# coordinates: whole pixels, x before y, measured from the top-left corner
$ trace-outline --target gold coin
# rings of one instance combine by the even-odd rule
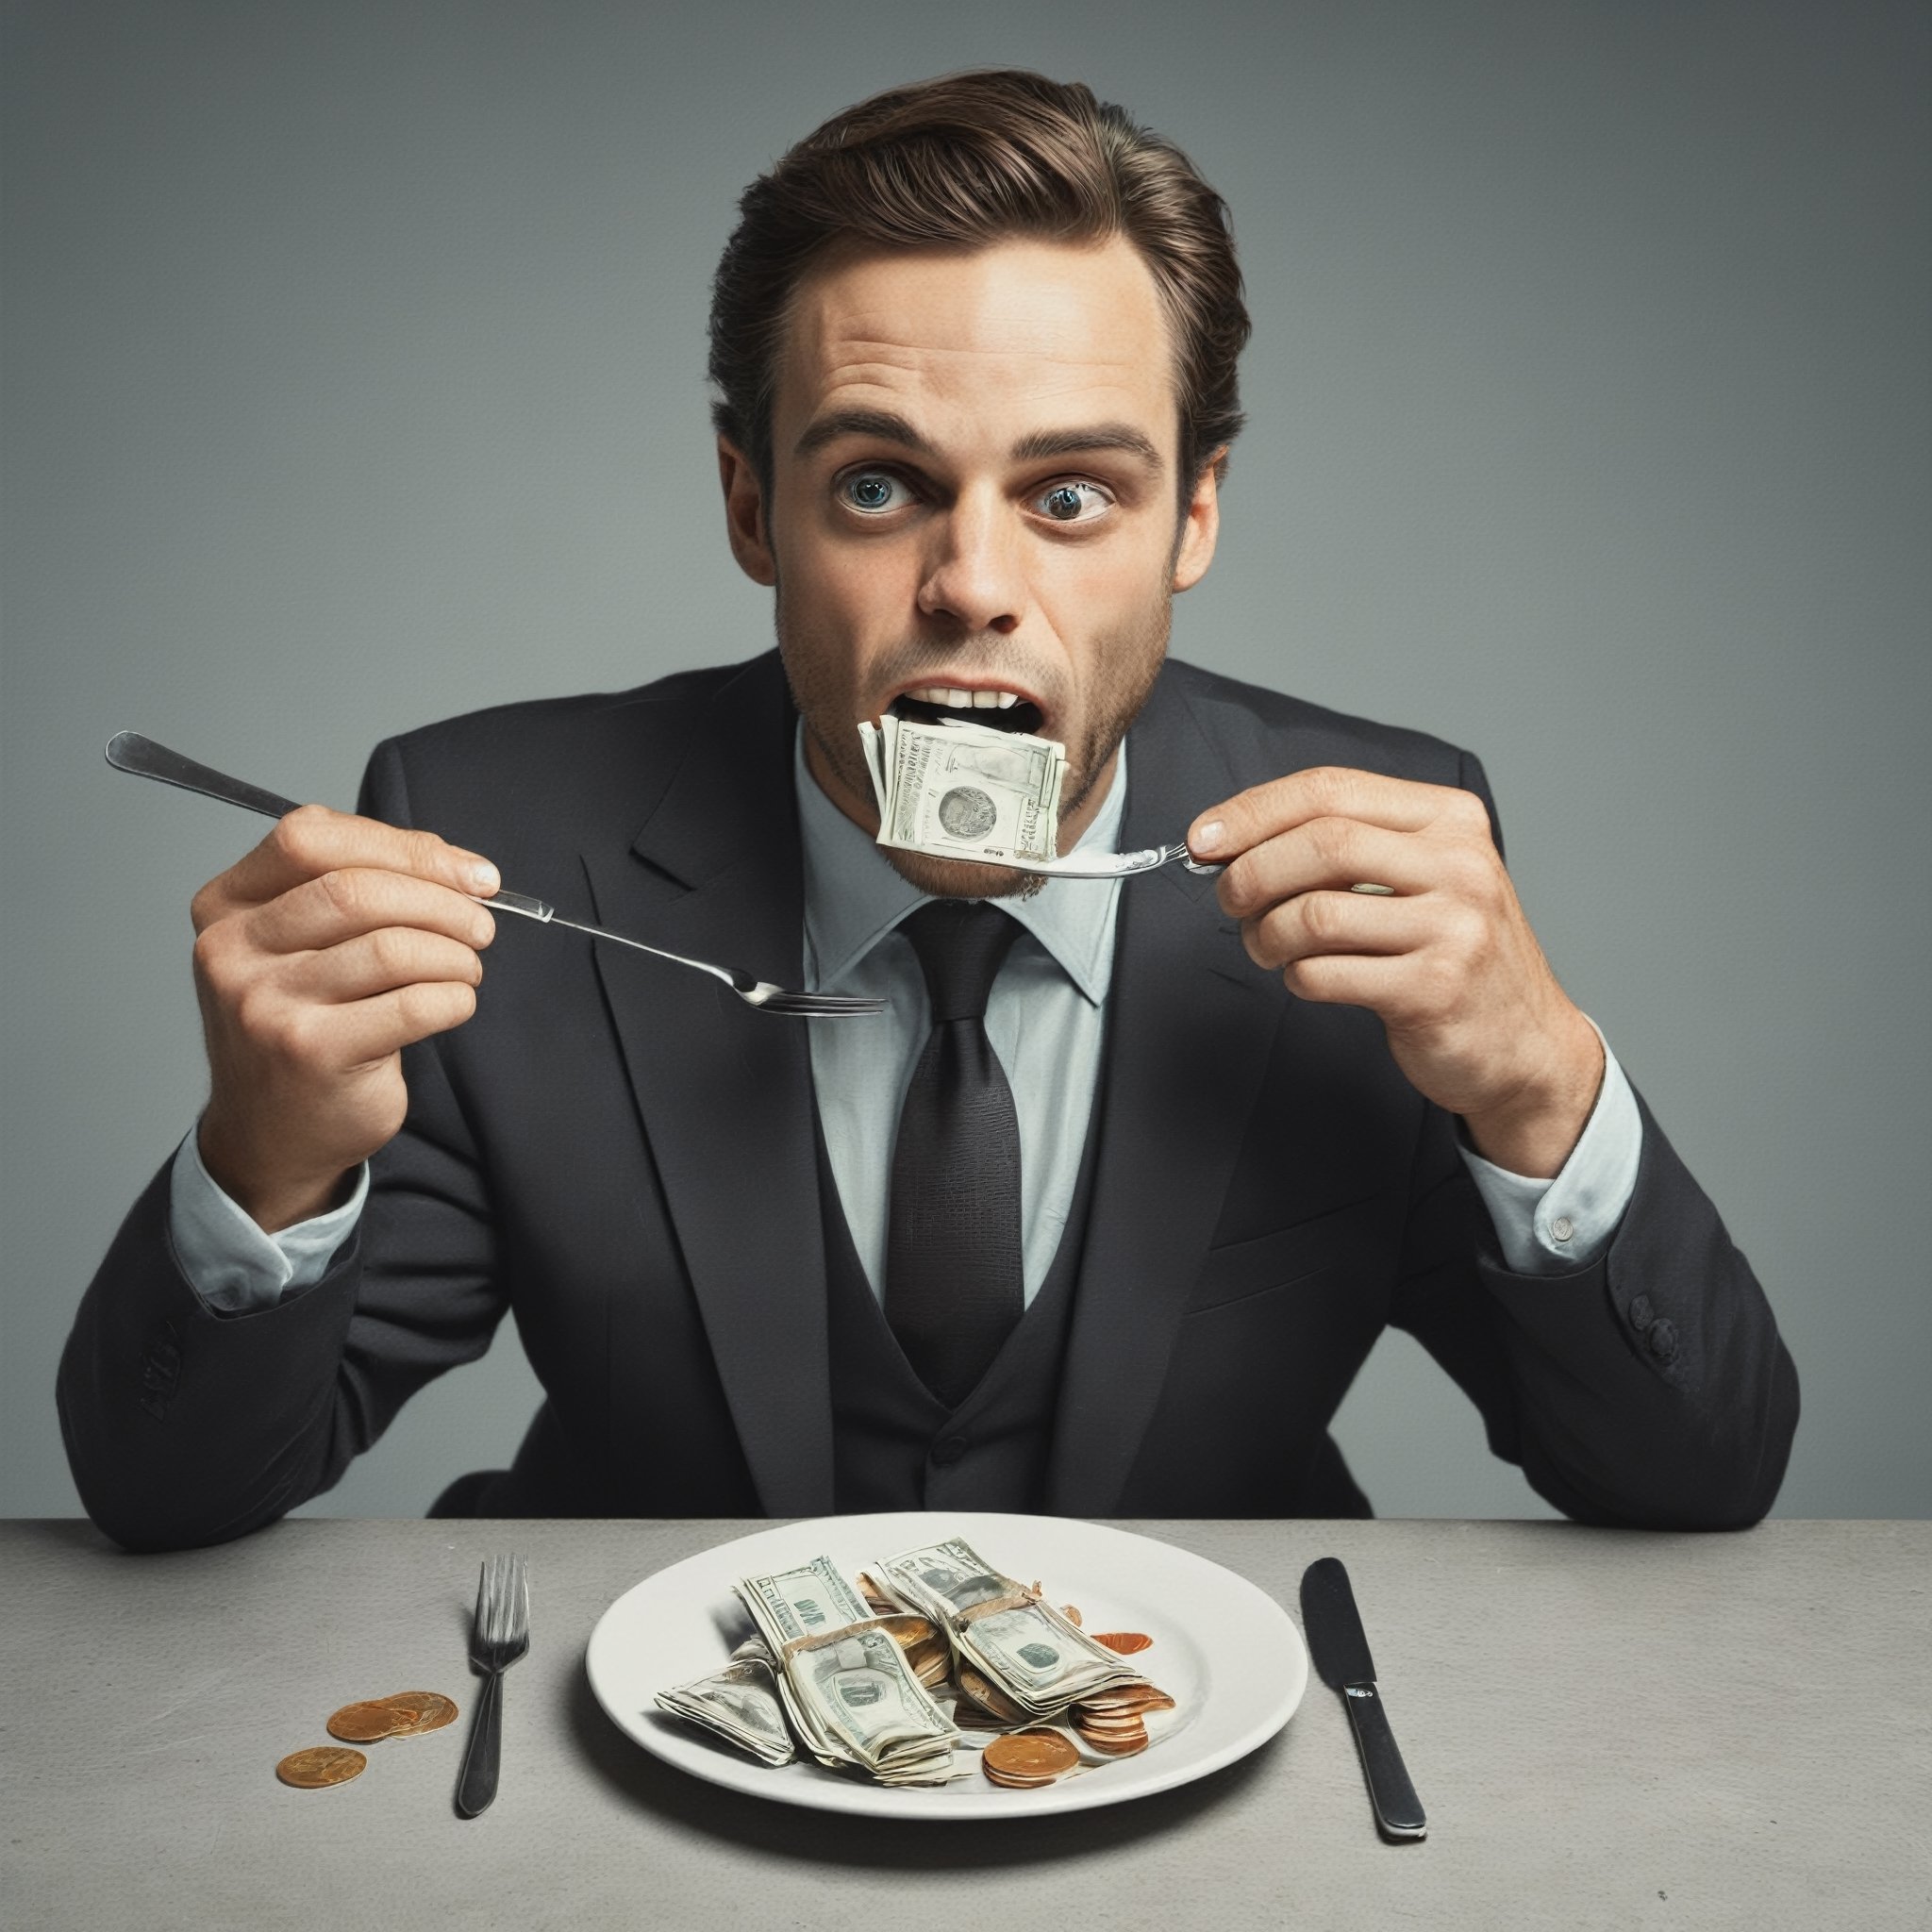
[[[391,1707],[411,1714],[411,1722],[393,1735],[411,1736],[422,1734],[451,1724],[458,1714],[458,1707],[453,1700],[441,1693],[423,1691],[408,1691],[375,1701],[379,1706]]]
[[[1007,1777],[1048,1781],[1074,1768],[1079,1762],[1076,1747],[1056,1731],[1030,1728],[997,1738],[985,1747],[981,1763],[991,1773]]]
[[[328,1717],[325,1727],[332,1736],[349,1742],[363,1743],[377,1741],[409,1729],[418,1714],[414,1706],[402,1706],[385,1701],[364,1700],[342,1707]]]
[[[1144,1633],[1127,1632],[1094,1633],[1092,1641],[1121,1655],[1133,1655],[1151,1647],[1153,1639]]]
[[[308,1748],[285,1757],[275,1767],[276,1774],[285,1784],[301,1789],[319,1789],[342,1783],[359,1774],[366,1768],[367,1757],[359,1751],[330,1746]]]

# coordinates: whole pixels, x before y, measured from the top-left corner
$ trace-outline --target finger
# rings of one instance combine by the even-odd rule
[[[481,984],[483,966],[475,950],[454,939],[408,927],[385,927],[320,951],[299,955],[287,961],[274,978],[277,993],[308,1004],[338,1006],[358,1002],[414,984],[454,983]]]
[[[1374,1012],[1388,1027],[1398,1031],[1439,1022],[1454,1004],[1455,987],[1448,964],[1426,949],[1390,956],[1335,953],[1316,954],[1291,961],[1282,971],[1283,985],[1296,997],[1314,1003],[1359,1006]]]
[[[1421,900],[1402,897],[1365,897],[1344,891],[1321,891],[1298,894],[1241,922],[1243,946],[1257,965],[1275,971],[1299,960],[1332,955],[1390,957],[1424,948],[1437,935],[1437,923]]]
[[[311,805],[303,807],[282,818],[267,837],[224,875],[234,897],[259,903],[275,898],[304,881],[330,872],[350,869],[380,870],[425,879],[460,892],[490,896],[501,887],[495,867],[478,854],[449,843],[431,832],[396,826]]]
[[[475,1012],[476,988],[464,981],[414,983],[340,1006],[294,1004],[283,1017],[277,1034],[281,1055],[311,1074],[336,1074],[381,1063],[404,1047],[464,1023]]]
[[[1397,831],[1351,818],[1323,817],[1301,823],[1245,850],[1225,868],[1216,888],[1220,905],[1231,916],[1245,919],[1294,895],[1320,891],[1345,891],[1359,881],[1381,884],[1398,893],[1425,891],[1441,879],[1443,862],[1439,846],[1412,832]]]
[[[245,916],[248,940],[265,952],[292,953],[334,947],[355,937],[391,927],[407,927],[442,935],[475,949],[489,944],[494,933],[494,918],[471,898],[446,885],[394,872],[355,867],[326,872],[298,884]]]
[[[1187,841],[1195,858],[1227,860],[1260,841],[1313,818],[1350,817],[1398,831],[1422,831],[1448,814],[1462,815],[1474,795],[1457,790],[1345,767],[1312,767],[1249,789],[1197,816]]]

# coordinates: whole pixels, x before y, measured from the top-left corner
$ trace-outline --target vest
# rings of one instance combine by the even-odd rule
[[[910,1510],[981,1510],[1038,1513],[1042,1507],[1061,1369],[1088,1221],[1097,1133],[1091,1124],[1068,1218],[1048,1275],[979,1383],[955,1410],[927,1390],[907,1360],[858,1258],[822,1135],[817,1135],[818,1174],[825,1241],[836,1507],[839,1514]],[[1102,1114],[1097,1093],[1091,1122]]]

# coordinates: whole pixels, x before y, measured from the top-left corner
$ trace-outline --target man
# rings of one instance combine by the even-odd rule
[[[329,1486],[422,1381],[482,1352],[506,1308],[547,1392],[514,1468],[462,1482],[438,1507],[481,1514],[781,1514],[928,1506],[1131,1515],[1367,1514],[1325,1427],[1384,1324],[1414,1332],[1480,1406],[1493,1448],[1580,1520],[1689,1526],[1752,1523],[1775,1496],[1796,1419],[1796,1378],[1749,1267],[1536,945],[1498,855],[1481,766],[1457,749],[1166,663],[1171,601],[1210,565],[1246,320],[1222,204],[1179,154],[1082,89],[996,72],[888,93],[826,124],[748,192],[713,293],[712,358],[727,536],[741,568],[774,591],[778,654],[642,689],[461,718],[378,748],[357,818],[305,808],[196,897],[196,958],[212,1087],[199,1127],[135,1207],[83,1303],[60,1374],[62,1426],[87,1507],[124,1543],[160,1547],[242,1534]],[[1067,744],[1060,850],[1188,841],[1224,874],[1079,883],[877,848],[858,724],[963,708]],[[497,934],[477,902],[502,881],[555,898],[565,914],[780,981],[885,996],[883,1017],[802,1024],[754,1013],[702,975],[549,931]]]

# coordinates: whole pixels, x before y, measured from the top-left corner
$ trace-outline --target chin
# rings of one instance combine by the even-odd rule
[[[879,847],[880,855],[906,879],[929,897],[989,898],[1031,897],[1046,882],[1041,875],[1008,867],[939,858],[900,848]]]

